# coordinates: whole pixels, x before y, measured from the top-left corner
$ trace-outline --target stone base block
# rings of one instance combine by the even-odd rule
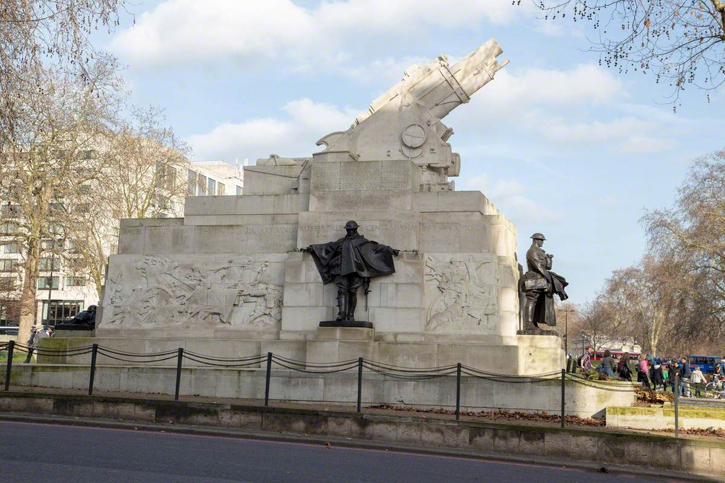
[[[454,365],[459,363],[491,373],[510,375],[540,375],[560,371],[566,362],[560,339],[556,337],[530,336],[517,336],[512,340],[497,337],[467,343],[440,341],[400,341],[376,340],[378,335],[372,328],[319,327],[315,333],[316,339],[258,340],[171,337],[165,338],[129,338],[83,337],[63,338],[57,337],[41,340],[41,348],[56,350],[71,350],[89,346],[96,342],[100,347],[128,353],[139,354],[161,353],[182,348],[186,351],[207,356],[231,359],[265,355],[269,352],[294,361],[320,364],[354,360],[362,357],[368,360],[412,369],[431,368]],[[70,356],[41,355],[39,359],[40,363],[73,364],[89,364],[90,354]],[[108,365],[124,365],[125,361],[117,361],[100,354],[98,363]],[[167,361],[153,362],[153,366],[175,366],[175,358]],[[185,361],[184,365],[199,366],[195,361]]]
[[[352,340],[373,341],[375,332],[372,327],[326,327],[322,326],[317,329],[316,334],[317,340]]]

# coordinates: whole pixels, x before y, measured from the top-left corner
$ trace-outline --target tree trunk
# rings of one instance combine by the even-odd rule
[[[40,240],[36,238],[28,240],[28,247],[24,269],[23,285],[22,292],[19,304],[20,311],[19,322],[19,329],[17,342],[21,344],[26,344],[30,335],[31,327],[35,324],[37,303],[36,298],[40,249]]]

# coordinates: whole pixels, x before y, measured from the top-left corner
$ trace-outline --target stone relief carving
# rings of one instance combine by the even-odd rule
[[[432,300],[427,306],[425,331],[430,332],[459,332],[484,331],[491,328],[488,318],[497,315],[497,300],[495,288],[496,280],[494,276],[495,264],[490,261],[475,260],[471,257],[464,261],[440,261],[427,256],[425,264],[426,291],[433,290]]]
[[[112,308],[112,315],[106,323],[128,327],[187,326],[202,323],[209,323],[217,325],[244,326],[261,328],[276,325],[281,321],[282,287],[263,281],[263,274],[268,268],[268,262],[254,260],[247,257],[236,257],[222,263],[204,265],[200,264],[181,264],[169,258],[146,257],[134,265],[134,272],[140,283],[125,281],[121,272],[109,278],[108,303]],[[123,290],[132,286],[130,292]]]

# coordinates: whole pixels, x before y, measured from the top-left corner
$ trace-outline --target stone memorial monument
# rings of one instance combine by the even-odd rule
[[[408,67],[401,81],[382,94],[346,129],[326,135],[317,143],[323,149],[309,158],[270,156],[245,169],[245,184],[242,196],[187,197],[184,218],[122,220],[118,254],[111,256],[97,335],[100,344],[140,348],[178,347],[180,341],[200,352],[234,356],[273,353],[308,363],[332,362],[360,357],[406,367],[443,366],[459,362],[500,374],[537,374],[561,369],[564,356],[559,338],[535,336],[521,330],[516,227],[479,191],[455,191],[451,178],[460,175],[461,159],[448,142],[454,131],[441,120],[454,109],[466,103],[508,63],[496,61],[502,50],[492,39],[451,66],[444,55],[427,64]],[[335,280],[332,246],[344,240],[346,221],[354,219],[361,232],[380,243],[378,277],[361,275],[353,280]],[[369,321],[373,328],[319,327],[320,321],[353,321]],[[365,285],[367,304],[355,304],[358,284]]]

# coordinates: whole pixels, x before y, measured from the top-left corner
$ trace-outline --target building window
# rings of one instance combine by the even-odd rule
[[[167,166],[165,174],[165,186],[167,191],[171,192],[175,192],[176,178],[176,169],[172,166]]]
[[[87,203],[76,203],[73,208],[74,213],[84,214],[88,214],[89,212],[89,204]]]
[[[197,196],[202,196],[206,195],[207,183],[207,177],[201,174],[198,175]]]
[[[60,271],[60,259],[53,257],[46,257],[39,260],[39,271]]]
[[[63,321],[76,315],[84,309],[84,301],[51,300],[49,305],[48,301],[43,301],[42,314],[43,318],[42,323],[54,326]]]
[[[221,196],[225,195],[225,190],[226,188],[224,183],[219,182],[218,185],[218,189],[217,194]]]
[[[14,259],[2,259],[0,262],[0,272],[17,272],[19,264],[18,260]]]
[[[62,250],[63,245],[62,242],[55,240],[50,239],[46,239],[41,241],[41,247],[43,250],[52,251],[57,251]]]
[[[216,181],[211,178],[208,178],[208,189],[207,191],[208,195],[213,196],[216,194]]]
[[[165,185],[165,167],[163,163],[157,162],[155,168],[156,182],[156,186],[162,189]]]
[[[38,277],[38,289],[42,289],[47,290],[51,288],[51,278],[52,280],[52,289],[56,291],[59,287],[59,277],[55,276],[51,277]]]
[[[22,210],[19,205],[5,204],[0,207],[0,215],[4,217],[16,217],[20,215]]]
[[[158,209],[161,210],[168,210],[170,207],[170,202],[169,198],[163,195],[157,195],[156,204]]]
[[[3,222],[5,223],[0,223],[0,235],[6,235],[11,234],[15,232],[17,232],[18,228],[16,224],[11,222]]]
[[[17,242],[7,242],[2,246],[4,254],[18,254],[19,252],[19,246]]]
[[[63,206],[61,203],[57,202],[53,202],[49,203],[49,205],[50,210],[51,214],[63,213],[65,211]]]
[[[238,186],[236,186],[236,194],[237,196],[241,196],[242,194],[242,187]]]
[[[187,196],[196,196],[197,178],[197,173],[192,170],[188,170]]]
[[[85,286],[86,284],[86,279],[82,277],[67,277],[66,282],[66,286],[71,287],[78,287]]]

